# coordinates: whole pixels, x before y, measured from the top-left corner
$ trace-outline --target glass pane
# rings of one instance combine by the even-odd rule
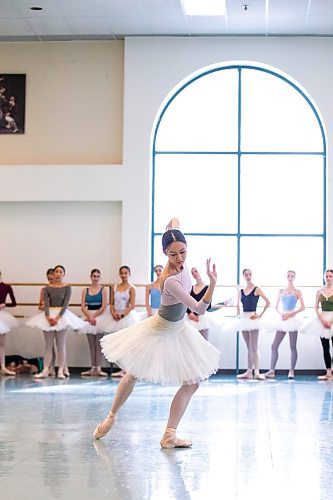
[[[191,151],[237,151],[238,137],[238,69],[232,70],[220,70],[202,77],[190,84],[177,95],[164,114],[157,135],[156,150]]]
[[[165,226],[171,217],[178,217],[185,232],[208,232],[228,233],[237,231],[237,155],[156,155],[155,200],[155,231],[160,232],[164,230]]]
[[[323,233],[323,160],[322,156],[250,155],[243,155],[241,163],[241,233]]]
[[[323,237],[290,237],[242,237],[240,257],[241,269],[248,268],[252,269],[253,273],[253,282],[259,286],[280,285],[285,283],[285,278],[287,270],[295,270],[298,283],[304,285],[320,286],[322,282],[323,266]]]
[[[236,282],[237,264],[237,237],[207,236],[186,236],[188,245],[188,252],[186,264],[189,270],[193,267],[197,267],[202,276],[203,281],[207,282],[206,271],[205,272],[206,259],[210,257],[217,267],[218,277],[218,284],[223,285],[231,285]],[[161,236],[155,236],[154,253],[154,265],[160,263],[164,265],[167,259],[162,251],[161,244]],[[221,300],[226,297],[222,296]]]
[[[321,132],[316,117],[308,103],[300,93],[289,84],[274,75],[261,71],[243,69],[242,74],[242,113],[241,136],[241,151],[308,151],[323,152],[323,142]]]

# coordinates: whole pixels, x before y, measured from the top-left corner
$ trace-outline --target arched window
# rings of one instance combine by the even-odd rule
[[[209,255],[217,262],[223,284],[238,284],[243,266],[254,268],[256,283],[275,285],[281,282],[287,270],[295,268],[301,284],[316,285],[320,283],[325,260],[326,226],[325,174],[326,164],[326,150],[324,130],[316,107],[300,86],[284,75],[270,68],[245,64],[231,64],[207,69],[191,78],[179,87],[168,100],[157,118],[152,140],[153,180],[152,245],[154,262],[162,261],[160,237],[166,223],[171,216],[179,216],[190,245],[189,264],[203,268],[204,258]]]

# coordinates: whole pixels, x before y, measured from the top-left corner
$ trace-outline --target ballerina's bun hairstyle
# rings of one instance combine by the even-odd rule
[[[174,242],[178,241],[184,243],[186,246],[187,244],[185,237],[182,232],[178,229],[170,229],[165,232],[162,237],[162,244],[163,252],[166,252],[168,247]]]
[[[242,272],[243,276],[244,276],[244,275],[247,271],[252,272],[251,269],[247,268],[244,268]]]
[[[95,273],[101,274],[101,271],[99,269],[95,268],[93,269],[92,269],[90,273],[90,277]]]

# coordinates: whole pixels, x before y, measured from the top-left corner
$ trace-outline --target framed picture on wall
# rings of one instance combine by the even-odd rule
[[[23,134],[25,131],[25,106],[26,84],[26,74],[0,74],[0,134]]]

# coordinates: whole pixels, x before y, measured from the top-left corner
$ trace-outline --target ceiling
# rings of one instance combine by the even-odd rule
[[[222,17],[189,17],[184,15],[181,0],[0,0],[0,41],[21,40],[64,40],[87,39],[121,39],[127,36],[215,36],[251,35],[260,36],[333,36],[333,0],[226,0],[226,15]],[[36,12],[29,9],[35,5],[44,9]],[[247,11],[244,8],[244,3],[248,5]]]

